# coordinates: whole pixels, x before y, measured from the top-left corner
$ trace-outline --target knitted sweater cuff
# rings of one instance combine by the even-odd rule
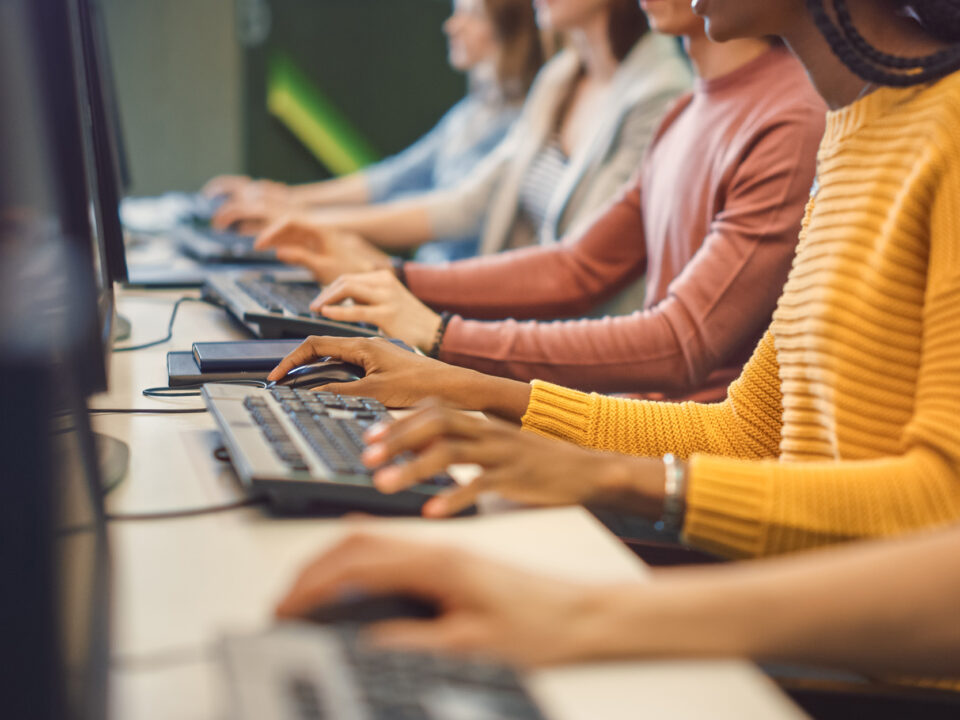
[[[532,389],[529,403],[522,421],[523,429],[545,436],[569,441],[581,445],[586,444],[596,403],[597,397],[541,381],[536,380],[531,383]]]
[[[768,481],[769,473],[768,463],[747,461],[715,456],[698,455],[691,458],[688,470],[687,510],[682,539],[688,544],[725,557],[736,558],[756,557],[762,554],[766,536],[766,523],[761,519],[769,516],[770,494]]]

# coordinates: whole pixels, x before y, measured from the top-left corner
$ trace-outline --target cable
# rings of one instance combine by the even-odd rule
[[[206,383],[177,386],[170,386],[147,388],[142,391],[142,396],[150,398],[190,397],[201,396],[200,389],[206,384],[216,384],[237,385],[265,389],[268,385],[267,381],[255,380],[237,380],[222,380]]]
[[[262,505],[267,502],[267,498],[263,496],[258,496],[219,505],[187,509],[149,513],[107,514],[105,520],[114,522],[162,520],[195,517]]]
[[[166,343],[172,339],[174,323],[180,306],[185,302],[193,302],[204,303],[219,307],[219,305],[210,299],[185,296],[177,300],[173,307],[168,325],[166,336],[158,340],[153,341],[137,345],[121,347],[114,347],[112,351],[115,353],[136,351],[153,347]]]
[[[207,412],[208,408],[167,409],[139,408],[93,408],[87,411],[91,414],[180,414],[203,413]],[[200,389],[203,385],[186,385],[175,387],[158,387],[143,389],[142,396],[150,398],[193,397],[201,395]],[[264,389],[269,385],[265,381],[253,380],[224,380],[209,384],[223,384],[238,385]]]
[[[89,410],[89,414],[99,414],[103,415],[112,414],[183,414],[204,413],[208,412],[207,408],[174,409],[126,408],[98,408]]]

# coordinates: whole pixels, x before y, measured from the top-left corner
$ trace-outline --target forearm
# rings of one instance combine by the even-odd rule
[[[442,398],[462,409],[488,413],[509,421],[519,424],[529,402],[530,388],[528,384],[488,375],[465,369],[449,367],[439,385]]]
[[[446,362],[488,373],[524,381],[537,379],[586,391],[634,393],[654,391],[679,395],[701,388],[709,374],[721,368],[720,359],[705,351],[694,337],[684,347],[669,309],[659,308],[651,311],[622,316],[548,322],[486,321],[464,320],[458,317],[452,320],[444,337],[440,358]],[[736,355],[745,357],[742,349]]]
[[[429,305],[479,319],[497,319],[508,317],[535,319],[549,319],[582,315],[642,274],[646,260],[638,191],[634,188],[613,203],[581,234],[549,247],[533,247],[433,267],[409,262],[406,268],[407,283],[412,292]]]
[[[529,406],[523,420],[525,428],[539,434],[565,440],[596,449],[643,456],[661,456],[668,451],[684,459],[696,453],[708,453],[743,458],[773,458],[779,454],[781,401],[778,370],[772,336],[768,333],[760,343],[738,379],[730,386],[727,400],[719,404],[665,403],[635,400],[583,393],[542,382],[534,382]]]
[[[362,172],[358,172],[338,178],[291,187],[290,194],[292,201],[296,204],[305,208],[335,205],[365,205],[371,200],[365,176]]]
[[[352,208],[335,208],[319,210],[310,215],[309,219],[323,226],[332,227],[357,233],[385,250],[402,250],[414,248],[433,239],[428,216],[424,209],[413,199],[383,204]]]
[[[759,661],[776,661],[840,667],[873,674],[947,675],[960,673],[960,625],[956,621],[956,599],[960,590],[960,572],[952,571],[960,544],[960,532],[953,530],[903,541],[853,546],[836,551],[812,553],[780,560],[657,572],[650,586],[606,588],[596,606],[594,640],[586,645],[593,657],[746,657]]]

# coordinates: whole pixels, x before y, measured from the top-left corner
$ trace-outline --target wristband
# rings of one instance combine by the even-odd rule
[[[440,323],[438,327],[433,346],[431,348],[428,354],[429,358],[438,359],[444,335],[451,319],[453,316],[451,313],[444,311],[441,315]]]
[[[661,519],[656,523],[655,528],[659,531],[679,536],[683,524],[685,509],[686,481],[686,465],[669,452],[663,458],[665,473],[664,501]]]

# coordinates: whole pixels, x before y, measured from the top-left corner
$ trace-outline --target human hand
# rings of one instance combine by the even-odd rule
[[[286,218],[276,222],[259,235],[254,245],[257,250],[276,249],[278,259],[289,264],[301,265],[309,269],[320,283],[325,285],[331,283],[342,274],[367,272],[392,268],[390,256],[376,248],[362,237],[354,233],[318,225],[301,219]]]
[[[308,338],[271,372],[268,379],[272,381],[279,380],[295,367],[327,357],[332,357],[364,367],[365,377],[355,382],[325,385],[316,390],[375,398],[388,407],[403,408],[410,407],[428,397],[438,397],[459,408],[491,413],[518,423],[529,403],[530,388],[526,383],[490,376],[471,370],[454,366],[407,351],[381,338],[315,337]]]
[[[324,289],[310,305],[311,309],[333,320],[344,322],[370,323],[377,326],[388,336],[397,338],[425,352],[429,351],[434,346],[442,318],[421,302],[401,283],[392,270],[380,270],[367,273],[342,275]],[[350,298],[354,304],[346,305],[337,305]]]
[[[281,218],[293,217],[300,209],[281,195],[269,197],[242,191],[221,205],[211,219],[211,226],[219,230],[230,230],[249,235],[263,231],[267,226]]]
[[[358,381],[347,383],[335,383],[316,388],[321,391],[375,398],[388,407],[409,407],[429,396],[442,396],[455,403],[466,395],[472,381],[479,384],[485,376],[404,350],[382,338],[309,337],[297,348],[280,362],[267,378],[272,381],[281,379],[293,368],[328,356],[363,367],[366,375]]]
[[[232,196],[239,192],[245,187],[255,181],[247,175],[221,175],[213,178],[206,183],[200,192],[209,197]]]
[[[542,577],[459,550],[370,535],[357,535],[350,537],[306,566],[275,611],[279,618],[290,619],[307,616],[317,606],[336,601],[348,592],[412,595],[437,605],[440,617],[430,620],[398,620],[374,624],[367,631],[376,646],[484,656],[523,666],[553,664],[580,659],[593,653],[597,644],[596,623],[610,594],[598,588]]]
[[[581,504],[607,507],[655,518],[662,514],[664,469],[660,461],[592,450],[520,430],[516,426],[496,420],[481,419],[451,409],[434,400],[428,400],[416,413],[390,424],[382,424],[370,429],[365,438],[369,445],[363,455],[363,462],[370,468],[379,468],[372,477],[376,487],[383,493],[399,492],[456,464],[477,464],[483,472],[471,483],[436,496],[424,505],[423,514],[429,517],[449,517],[474,504],[479,493],[495,492],[506,498],[526,504],[552,506]],[[400,464],[390,464],[401,456],[414,458]]]

